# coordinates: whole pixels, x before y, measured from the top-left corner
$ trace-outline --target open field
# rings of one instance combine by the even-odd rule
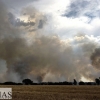
[[[13,100],[100,100],[100,86],[52,86],[46,85],[48,86],[43,85],[29,86],[22,85],[20,86],[0,86],[0,88],[3,87],[12,87],[13,93]]]

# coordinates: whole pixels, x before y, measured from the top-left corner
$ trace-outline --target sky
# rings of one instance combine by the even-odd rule
[[[20,14],[21,10],[25,7],[29,6],[33,7],[37,10],[44,14],[47,19],[46,29],[43,29],[49,34],[54,34],[54,33],[59,35],[60,37],[65,39],[72,36],[77,35],[75,34],[80,33],[95,37],[99,36],[100,27],[99,29],[100,23],[100,1],[98,0],[66,0],[46,0],[24,0],[24,3],[23,0],[19,1],[11,0],[3,0],[8,8],[9,8],[11,12],[13,12],[16,16],[17,17],[21,17]],[[25,18],[23,18],[21,19],[25,20]]]
[[[63,81],[67,80],[72,81],[72,79],[76,78],[78,80],[93,81],[95,78],[100,76],[100,65],[100,60],[98,60],[100,56],[100,49],[97,49],[100,45],[100,0],[1,0],[0,2],[2,6],[0,8],[1,8],[0,15],[1,15],[0,26],[1,31],[0,32],[1,37],[0,44],[4,49],[0,51],[0,58],[1,58],[0,62],[2,66],[1,68],[3,72],[0,77],[5,76],[5,79],[2,79],[2,81],[9,80],[18,82],[24,78],[26,77],[31,78],[35,81]],[[25,59],[38,59],[37,63],[32,63],[35,61],[28,61]],[[16,48],[11,50],[6,47],[7,42],[10,46]],[[11,72],[11,75],[7,76],[4,72]],[[34,72],[35,70],[39,70],[38,74]],[[10,60],[8,59],[9,55],[10,52],[11,54]],[[41,66],[42,61],[43,62],[43,66]],[[98,51],[98,56],[96,55],[97,53]],[[4,56],[3,54],[2,52],[4,52]],[[46,58],[48,59],[46,62]],[[24,70],[28,70],[28,72],[26,71]],[[34,70],[33,72],[30,70]],[[31,63],[31,65],[28,64]],[[20,48],[22,49],[17,49]],[[19,64],[22,63],[21,65]],[[29,67],[32,66],[34,67]],[[41,69],[43,68],[44,70]],[[16,81],[15,79],[16,76]]]

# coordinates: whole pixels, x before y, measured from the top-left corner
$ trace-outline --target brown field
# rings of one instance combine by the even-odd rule
[[[20,86],[0,86],[1,87],[12,87],[13,93],[13,100],[100,100],[100,86],[52,86],[46,85],[48,86],[43,85],[39,86],[27,86],[24,85]]]

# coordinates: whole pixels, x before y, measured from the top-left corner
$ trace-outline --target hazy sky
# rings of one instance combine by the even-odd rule
[[[52,33],[55,33],[64,38],[74,35],[78,33],[88,34],[89,36],[93,35],[94,36],[99,36],[100,28],[100,1],[98,0],[23,0],[25,1],[21,0],[4,0],[5,4],[11,9],[11,11],[15,13],[16,15],[20,13],[20,12],[23,7],[30,6],[30,5],[34,7],[41,12],[47,17],[48,23],[47,25],[48,29],[46,27],[46,30]]]

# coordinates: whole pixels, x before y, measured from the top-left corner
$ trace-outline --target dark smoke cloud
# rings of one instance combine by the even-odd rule
[[[94,52],[92,53],[91,58],[91,59],[93,66],[100,70],[100,48],[96,48]]]
[[[41,29],[45,26],[47,18],[46,20],[46,16],[45,16],[41,13],[37,11],[34,7],[26,7],[28,8],[24,8],[21,12],[23,14],[22,17],[26,17],[29,24],[30,23],[31,24],[32,22],[32,27],[33,25],[32,20],[35,24],[34,28],[35,27],[37,29]]]
[[[63,81],[67,80],[68,81],[72,81],[74,77],[78,80],[80,80],[82,76],[89,79],[93,80],[95,77],[99,75],[100,74],[96,74],[97,72],[92,66],[90,60],[90,56],[93,51],[97,46],[97,43],[90,40],[87,36],[83,35],[78,35],[74,37],[71,39],[62,40],[56,35],[44,35],[42,32],[38,33],[39,28],[42,28],[45,24],[46,19],[43,14],[42,14],[35,9],[31,7],[27,7],[22,10],[20,19],[17,23],[16,21],[16,17],[12,14],[7,11],[7,9],[1,1],[0,2],[0,52],[0,58],[2,63],[1,65],[6,67],[4,68],[6,73],[2,73],[3,78],[0,77],[2,82],[3,81],[14,81],[19,82],[23,79],[26,78],[30,78],[34,81],[38,82],[45,81]],[[28,24],[24,25],[24,21],[22,22],[21,23],[21,18],[24,13],[24,16],[27,16],[28,20],[26,21]],[[35,24],[31,26],[31,23],[29,24],[28,21],[29,19],[30,21],[35,23]],[[29,30],[31,30],[32,29],[36,29],[36,31],[31,31],[31,35]],[[4,69],[0,66],[0,71]],[[12,24],[16,23],[14,24],[18,23],[20,24],[14,25]],[[43,22],[41,21],[39,20],[43,20]]]
[[[20,27],[26,29],[30,32],[34,30],[42,29],[45,25],[46,23],[46,17],[42,15],[43,14],[39,12],[33,7],[26,7],[28,8],[23,8],[20,15],[22,15],[20,17],[24,19],[17,18],[11,13],[12,12],[8,13],[9,18],[9,22],[14,26],[16,27]]]
[[[43,28],[44,24],[44,22],[45,21],[41,20],[40,19],[38,27],[39,29]]]
[[[16,20],[15,17],[12,13],[9,13],[9,20],[12,25],[20,27],[21,26],[25,27],[30,26],[34,26],[35,24],[35,22],[30,21],[26,22],[17,18]]]

